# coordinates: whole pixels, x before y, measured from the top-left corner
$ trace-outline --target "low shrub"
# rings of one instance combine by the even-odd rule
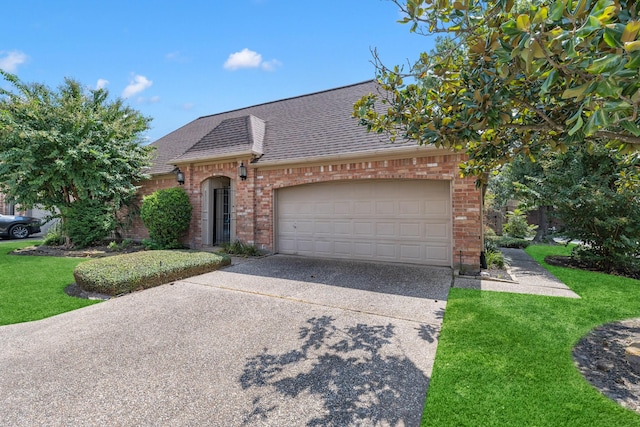
[[[231,243],[226,243],[222,245],[222,251],[227,254],[237,255],[242,256],[258,256],[262,255],[261,251],[254,245],[246,244],[238,240]]]
[[[62,231],[61,223],[58,220],[54,225],[49,228],[43,240],[43,245],[48,246],[60,246],[65,244],[65,237]]]
[[[76,282],[83,290],[115,296],[141,289],[145,289],[200,274],[209,272],[230,264],[230,259],[223,255],[205,252],[159,250],[130,253],[92,260],[78,265],[74,271],[74,275]]]
[[[529,225],[527,222],[527,217],[525,212],[519,209],[514,209],[514,212],[507,212],[507,223],[503,225],[503,232],[513,238],[520,238],[520,239],[533,236],[537,227],[536,225]]]
[[[517,248],[524,249],[533,243],[529,240],[520,238],[516,238],[505,236],[499,236],[494,239],[492,239],[494,244],[499,247],[508,248]]]
[[[488,268],[493,268],[491,267],[502,269],[505,267],[505,263],[504,256],[500,251],[496,250],[492,251],[485,253],[487,265]]]
[[[126,238],[128,239],[124,239],[120,242],[114,241],[109,242],[108,247],[110,250],[115,251],[121,251],[126,249],[132,246],[134,243],[132,239]]]

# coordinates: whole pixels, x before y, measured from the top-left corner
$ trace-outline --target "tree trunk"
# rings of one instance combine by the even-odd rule
[[[549,230],[549,224],[547,215],[548,209],[549,211],[549,206],[538,206],[538,226],[535,237],[534,237],[533,241],[537,243],[541,242],[545,242],[548,240]]]

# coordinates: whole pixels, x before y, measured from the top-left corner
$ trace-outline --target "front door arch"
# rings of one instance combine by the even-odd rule
[[[235,194],[233,182],[227,177],[215,177],[206,180],[201,184],[202,204],[202,241],[204,246],[213,246],[228,243],[235,239]]]

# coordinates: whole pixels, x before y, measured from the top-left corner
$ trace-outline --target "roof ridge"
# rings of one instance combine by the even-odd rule
[[[227,114],[244,110],[276,103],[307,97],[344,89],[368,83],[373,83],[377,81],[374,79],[367,80],[338,87],[322,90],[301,95],[294,96],[266,102],[244,107],[217,113],[198,117],[196,120],[213,117],[225,114]]]

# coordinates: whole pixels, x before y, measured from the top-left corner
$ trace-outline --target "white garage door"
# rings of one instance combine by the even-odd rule
[[[387,261],[450,266],[452,249],[450,185],[448,181],[408,180],[368,180],[364,181],[345,181],[304,185],[279,189],[276,194],[277,236],[277,247],[279,253],[320,257]]]

